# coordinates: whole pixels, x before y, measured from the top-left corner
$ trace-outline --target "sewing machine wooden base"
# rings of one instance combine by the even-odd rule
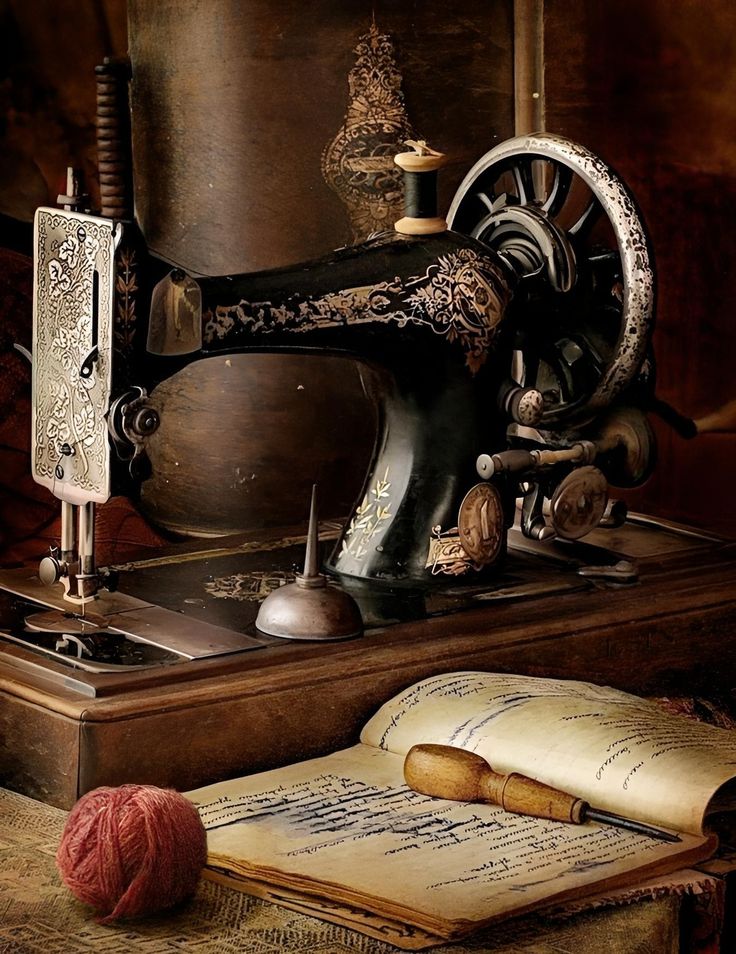
[[[474,668],[587,679],[642,693],[717,695],[734,687],[736,667],[736,544],[642,522],[594,534],[592,543],[639,564],[639,581],[625,585],[585,581],[578,573],[581,554],[600,555],[600,551],[559,544],[551,551],[554,559],[535,579],[528,577],[530,554],[515,548],[522,541],[513,535],[506,578],[495,586],[475,587],[468,598],[455,596],[462,584],[450,580],[448,594],[434,598],[423,618],[380,623],[376,616],[361,639],[329,643],[290,642],[264,637],[256,649],[125,672],[85,672],[17,644],[0,643],[0,784],[55,805],[69,808],[80,794],[96,786],[138,781],[186,790],[220,779],[312,757],[355,742],[358,729],[384,700],[414,681],[438,672]],[[224,548],[273,568],[273,553],[300,546],[300,539],[275,535],[264,541],[246,537]],[[179,576],[202,560],[209,567],[215,557],[198,555],[191,546],[158,564],[174,568]],[[121,573],[121,590],[140,571],[143,590],[153,585],[150,560]],[[207,601],[174,593],[169,608],[184,600],[196,618]],[[394,594],[388,617],[403,601]],[[255,615],[255,603],[239,611]]]

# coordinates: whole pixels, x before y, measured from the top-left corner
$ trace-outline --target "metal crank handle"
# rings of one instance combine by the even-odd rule
[[[499,473],[507,473],[518,474],[532,472],[564,462],[583,465],[592,463],[597,453],[597,445],[588,441],[580,441],[567,448],[556,450],[536,450],[528,451],[520,449],[505,450],[493,455],[481,454],[476,461],[476,470],[480,477],[487,480]]]
[[[584,800],[517,773],[505,775],[494,772],[488,763],[479,755],[456,747],[434,744],[420,744],[412,747],[405,758],[404,777],[410,788],[423,794],[446,799],[470,802],[488,802],[499,805],[508,812],[563,822],[578,824],[590,820],[611,824],[667,841],[680,841],[678,837],[665,831],[606,812],[593,809]]]

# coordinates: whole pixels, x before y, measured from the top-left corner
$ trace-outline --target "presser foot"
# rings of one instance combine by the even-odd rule
[[[83,608],[88,603],[95,601],[98,597],[98,593],[100,586],[100,579],[98,574],[85,575],[84,574],[63,576],[60,581],[64,591],[64,599],[73,604]]]

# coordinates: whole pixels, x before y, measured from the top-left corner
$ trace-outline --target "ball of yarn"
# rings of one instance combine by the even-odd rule
[[[153,913],[176,905],[193,894],[206,859],[206,833],[196,807],[178,792],[152,786],[127,784],[117,787],[100,787],[79,798],[68,817],[56,857],[57,865],[64,882],[76,898],[96,908],[101,923]]]

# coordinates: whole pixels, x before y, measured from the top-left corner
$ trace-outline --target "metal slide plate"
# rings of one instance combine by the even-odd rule
[[[110,494],[110,449],[106,419],[111,393],[114,305],[115,249],[120,237],[120,226],[110,220],[69,211],[41,207],[35,216],[32,404],[32,471],[34,479],[57,497],[73,504],[106,501]]]
[[[163,608],[124,593],[112,592],[102,589],[95,600],[87,604],[96,617],[105,617],[107,630],[162,649],[187,659],[200,659],[260,648],[274,642],[272,638],[247,635],[204,620],[188,618],[176,611]],[[57,609],[60,620],[67,618],[73,627],[69,604],[65,601],[59,588],[44,586],[30,568],[0,570],[0,630],[13,631],[18,636],[29,613],[37,613],[44,608]],[[29,604],[19,615],[8,596],[14,596]]]

